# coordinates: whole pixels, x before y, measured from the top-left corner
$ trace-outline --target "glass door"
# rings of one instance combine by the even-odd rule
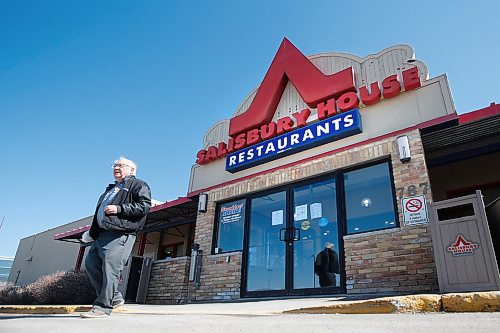
[[[251,199],[250,208],[249,230],[246,278],[246,293],[264,294],[268,291],[281,291],[285,290],[285,285],[286,251],[285,242],[280,241],[280,234],[283,236],[286,225],[286,191],[273,193],[264,195]]]
[[[280,191],[261,194],[250,198],[247,235],[244,280],[244,295],[252,297],[332,293],[340,290],[341,282],[339,251],[340,247],[337,211],[337,190],[335,177],[306,184],[290,185]]]
[[[339,236],[337,212],[337,192],[335,179],[329,179],[301,186],[296,186],[293,190],[293,228],[294,232],[293,255],[293,289],[319,289],[339,287],[340,283]],[[317,294],[326,290],[316,290]]]

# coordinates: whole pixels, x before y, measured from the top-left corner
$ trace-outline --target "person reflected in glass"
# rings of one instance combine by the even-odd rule
[[[325,248],[317,254],[314,265],[314,272],[318,275],[319,279],[320,286],[322,287],[337,286],[335,273],[339,274],[339,264],[338,255],[334,249],[334,244],[330,242],[325,242]]]

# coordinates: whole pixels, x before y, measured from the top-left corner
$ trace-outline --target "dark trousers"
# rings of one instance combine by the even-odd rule
[[[118,290],[119,276],[129,257],[135,242],[135,235],[126,235],[113,231],[101,231],[97,239],[93,242],[85,260],[85,268],[98,296],[93,305],[94,306],[109,314],[112,310],[112,304],[124,299]]]
[[[319,279],[320,287],[323,287],[336,286],[336,277],[334,273],[319,273],[318,275]]]

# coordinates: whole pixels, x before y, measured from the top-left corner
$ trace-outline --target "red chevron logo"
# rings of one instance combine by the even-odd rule
[[[331,75],[325,75],[298,50],[291,42],[284,38],[250,106],[246,112],[234,117],[230,121],[229,133],[230,137],[227,142],[220,142],[198,152],[196,163],[202,165],[209,163],[241,149],[266,140],[306,125],[311,111],[307,108],[272,122],[272,119],[289,79],[292,82],[300,95],[309,107],[318,109],[318,120],[323,120],[336,114],[357,108],[360,102],[365,106],[369,106],[379,102],[381,98],[390,99],[399,95],[401,91],[401,82],[406,92],[421,87],[419,68],[414,66],[401,72],[402,83],[396,73],[387,77],[381,82],[370,82],[369,89],[365,86],[359,87],[359,97],[354,86],[354,71],[351,67]]]
[[[316,108],[318,104],[332,98],[337,98],[345,92],[355,91],[354,74],[352,67],[330,75],[325,75],[287,39],[284,38],[248,110],[230,120],[229,135],[234,138],[240,133],[257,128],[271,122],[287,83],[289,79],[293,83],[301,97],[309,107]]]
[[[456,241],[446,248],[450,252],[455,256],[472,255],[474,254],[474,250],[478,248],[480,244],[476,243],[473,243],[466,240],[465,237],[459,234],[457,237]]]

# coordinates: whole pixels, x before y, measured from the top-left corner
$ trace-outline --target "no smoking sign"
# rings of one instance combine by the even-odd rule
[[[418,212],[421,208],[422,210],[423,202],[420,198],[411,198],[406,202],[405,207],[408,211],[414,213],[414,212]]]
[[[421,196],[402,198],[403,218],[404,225],[410,226],[409,225],[427,224],[429,222],[425,197],[424,195]]]

